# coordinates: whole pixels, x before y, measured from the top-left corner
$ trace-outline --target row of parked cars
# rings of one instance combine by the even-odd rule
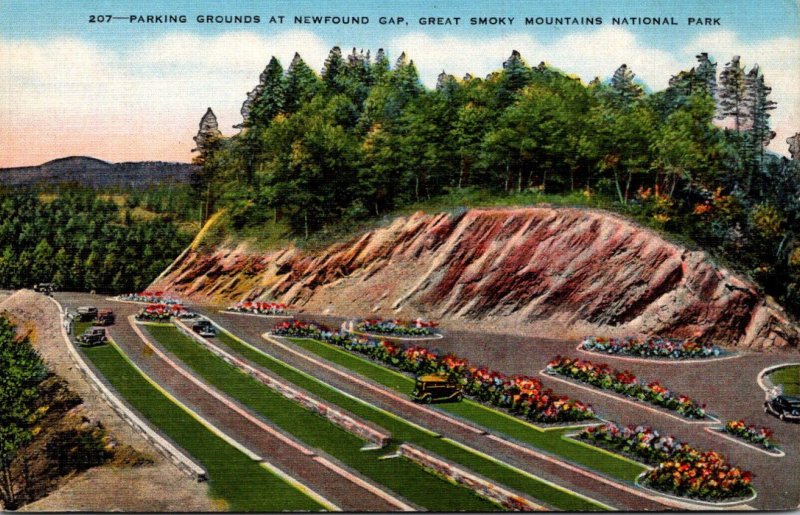
[[[94,346],[103,344],[107,342],[108,338],[105,327],[115,323],[116,317],[112,309],[99,309],[93,306],[82,306],[77,308],[77,312],[74,318],[78,321],[83,322],[93,322],[92,326],[86,329],[84,333],[77,338],[80,345],[85,346]]]

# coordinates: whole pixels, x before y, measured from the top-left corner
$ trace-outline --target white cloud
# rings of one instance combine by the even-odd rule
[[[0,39],[0,160],[0,166],[31,164],[70,154],[85,154],[116,161],[152,159],[187,160],[199,119],[209,105],[217,113],[223,132],[232,133],[231,126],[239,122],[241,104],[271,56],[276,55],[286,67],[297,50],[313,69],[319,70],[330,46],[318,36],[307,30],[292,30],[267,36],[244,30],[211,37],[173,33],[118,52],[78,39],[57,39],[41,42]],[[737,53],[748,67],[758,61],[779,105],[772,118],[778,136],[771,147],[785,154],[785,139],[800,128],[794,125],[800,118],[800,90],[796,86],[800,73],[800,48],[795,40],[780,37],[754,44],[742,42],[734,32],[705,33],[673,53],[662,51],[623,28],[604,26],[593,30],[572,32],[547,45],[524,33],[505,33],[489,39],[450,36],[438,38],[424,33],[411,33],[391,40],[386,46],[393,60],[404,50],[417,64],[422,80],[431,87],[442,69],[459,77],[468,72],[479,77],[499,68],[514,48],[533,66],[542,60],[587,81],[596,76],[607,78],[622,63],[628,64],[640,79],[656,90],[665,87],[671,74],[694,65],[697,52],[707,51],[722,64]]]

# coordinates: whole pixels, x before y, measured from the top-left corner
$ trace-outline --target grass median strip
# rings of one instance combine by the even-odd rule
[[[310,447],[322,450],[358,472],[415,504],[431,511],[495,511],[500,508],[469,490],[433,476],[415,464],[405,459],[378,460],[393,449],[362,451],[365,441],[347,432],[318,415],[287,399],[256,380],[236,369],[211,353],[173,327],[152,326],[146,325],[148,332],[162,345],[207,382],[254,411]]]
[[[340,407],[391,432],[395,441],[412,443],[453,462],[462,465],[491,480],[515,489],[551,506],[571,511],[601,510],[603,506],[585,498],[552,486],[545,482],[532,477],[521,475],[510,469],[445,441],[405,420],[362,401],[357,400],[337,390],[326,383],[286,364],[281,361],[242,343],[224,331],[218,335],[218,340],[245,359],[259,365],[292,383],[303,388],[316,396]],[[385,370],[388,374],[393,375],[391,371]]]
[[[588,449],[565,437],[566,433],[575,432],[575,427],[555,430],[544,430],[525,421],[465,398],[461,403],[445,403],[436,405],[435,408],[509,437],[533,447],[561,457],[616,479],[633,482],[647,467],[618,456]],[[327,360],[349,369],[382,385],[406,395],[413,389],[414,379],[332,345],[315,340],[302,338],[289,338],[291,342]]]
[[[145,418],[195,458],[208,472],[211,497],[225,501],[227,510],[238,512],[254,511],[258,512],[291,511],[318,511],[324,509],[321,505],[220,438],[188,413],[172,402],[131,365],[125,356],[112,343],[83,349],[83,353],[123,397]]]

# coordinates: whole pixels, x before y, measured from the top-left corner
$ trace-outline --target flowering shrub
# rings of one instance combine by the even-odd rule
[[[778,448],[770,439],[774,431],[764,427],[758,428],[754,425],[747,425],[744,420],[728,421],[723,429],[727,433],[770,450]]]
[[[288,321],[276,325],[274,333],[282,336],[315,338],[363,355],[393,368],[417,375],[432,374],[446,375],[462,385],[464,394],[483,402],[506,410],[512,414],[535,422],[554,423],[579,421],[594,418],[591,407],[581,402],[557,395],[551,389],[545,389],[539,379],[525,376],[508,377],[498,372],[470,365],[468,361],[452,354],[442,355],[419,346],[410,346],[340,333],[331,331],[323,326],[296,321]]]
[[[227,308],[227,311],[242,313],[273,315],[279,315],[286,314],[288,310],[288,306],[285,304],[269,302],[262,302],[242,301],[244,302],[239,302]]]
[[[135,317],[137,320],[141,320],[153,322],[169,322],[170,317],[175,317],[184,319],[189,318],[193,318],[198,315],[188,310],[181,304],[172,304],[170,305],[162,303],[157,304],[150,304],[138,312]]]
[[[753,477],[752,473],[727,464],[723,456],[716,452],[701,452],[685,443],[679,443],[672,437],[661,436],[658,432],[648,427],[622,427],[611,422],[601,426],[586,428],[577,437],[594,445],[627,455],[656,467],[645,475],[644,482],[647,486],[673,494],[710,501],[720,501],[748,497],[752,492],[750,485]]]
[[[557,356],[547,366],[547,372],[567,377],[605,390],[609,390],[659,406],[676,412],[684,417],[692,419],[702,419],[706,417],[705,406],[699,405],[687,396],[673,393],[658,382],[654,382],[644,385],[640,384],[638,378],[629,371],[618,371],[605,364],[595,364],[589,361]]]
[[[438,323],[431,321],[425,321],[418,319],[414,321],[408,322],[400,320],[391,320],[369,319],[363,321],[357,325],[357,330],[364,332],[403,336],[429,336],[433,334],[432,328],[436,327]]]
[[[621,338],[587,337],[582,341],[581,348],[587,351],[636,356],[675,359],[702,358],[719,356],[722,352],[718,347],[708,344],[700,344],[691,340],[675,339],[664,339],[656,337],[642,339],[631,337]]]
[[[137,293],[123,294],[119,295],[119,299],[123,300],[140,302],[144,302],[156,304],[178,304],[177,300],[170,298],[164,296],[164,292],[160,291],[143,291],[145,292]]]

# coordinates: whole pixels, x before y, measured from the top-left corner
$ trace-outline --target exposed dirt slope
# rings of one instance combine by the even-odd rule
[[[195,483],[162,457],[150,444],[131,429],[87,383],[71,360],[61,334],[59,312],[55,304],[43,296],[28,290],[21,290],[0,302],[0,312],[6,313],[17,325],[20,332],[27,333],[53,375],[41,385],[38,406],[47,406],[42,419],[37,422],[37,437],[21,453],[23,457],[13,470],[25,502],[32,502],[23,507],[22,511],[131,511],[135,512],[176,511],[201,512],[216,509],[207,496],[207,485]],[[86,449],[79,448],[88,440],[84,436],[96,434],[104,428],[103,450],[106,455],[86,461]]]
[[[778,306],[764,298],[752,284],[713,264],[703,252],[689,251],[618,216],[599,211],[562,208],[536,207],[511,209],[476,209],[457,215],[419,213],[313,254],[293,247],[263,254],[249,253],[244,245],[189,252],[152,286],[202,302],[221,304],[243,299],[279,300],[311,311],[345,315],[425,316],[464,326],[480,325],[484,329],[558,337],[577,337],[588,332],[632,333],[692,336],[725,344],[756,348],[797,346],[800,334]]]

